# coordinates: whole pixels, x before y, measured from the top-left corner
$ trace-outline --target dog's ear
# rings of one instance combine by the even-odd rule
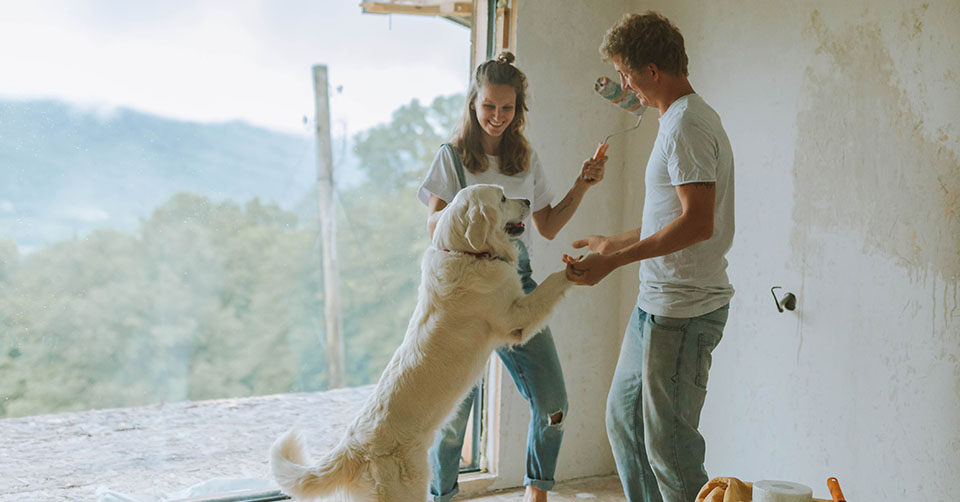
[[[472,200],[467,211],[467,225],[465,236],[470,246],[477,251],[489,251],[487,243],[489,237],[494,230],[498,220],[498,209],[494,206],[484,204],[477,200]]]

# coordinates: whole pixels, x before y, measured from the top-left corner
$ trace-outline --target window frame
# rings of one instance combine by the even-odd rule
[[[473,411],[482,417],[479,432],[480,441],[479,450],[481,454],[479,469],[473,472],[461,472],[459,481],[460,493],[467,497],[489,492],[500,479],[501,455],[523,455],[526,446],[501,443],[500,427],[504,411],[511,413],[514,407],[504,402],[503,381],[504,365],[496,354],[491,354],[486,374],[481,384],[482,409]],[[473,0],[473,15],[471,66],[471,76],[478,64],[494,57],[500,52],[505,50],[516,52],[517,28],[517,0]],[[477,28],[486,25],[486,30]]]

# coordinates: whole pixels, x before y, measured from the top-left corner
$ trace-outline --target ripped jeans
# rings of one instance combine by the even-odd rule
[[[566,418],[568,403],[561,367],[550,328],[546,327],[525,344],[518,347],[504,347],[496,351],[520,392],[530,405],[531,411],[527,440],[525,484],[543,490],[551,490],[554,484],[554,474],[563,435],[562,423]],[[430,484],[430,500],[437,502],[446,502],[459,492],[458,479],[460,459],[467,423],[476,393],[471,392],[460,405],[456,413],[438,432],[436,441],[428,453],[433,477]],[[520,251],[518,269],[525,293],[529,294],[538,285],[531,278],[529,256],[522,242],[516,241]]]

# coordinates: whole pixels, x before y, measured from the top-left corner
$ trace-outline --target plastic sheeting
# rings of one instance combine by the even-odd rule
[[[193,499],[205,499],[226,501],[246,499],[263,500],[279,500],[279,488],[273,480],[248,478],[242,479],[218,478],[205,481],[181,491],[157,495],[134,495],[120,493],[101,486],[97,491],[97,502],[169,502]],[[254,498],[250,496],[262,492],[266,497]]]

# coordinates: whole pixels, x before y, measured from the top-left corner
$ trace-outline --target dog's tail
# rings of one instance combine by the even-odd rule
[[[276,440],[271,449],[270,462],[273,476],[285,494],[301,498],[316,498],[334,494],[353,480],[359,471],[360,463],[343,447],[339,446],[329,453],[318,463],[310,465],[303,448],[303,439],[299,431],[292,429]]]

